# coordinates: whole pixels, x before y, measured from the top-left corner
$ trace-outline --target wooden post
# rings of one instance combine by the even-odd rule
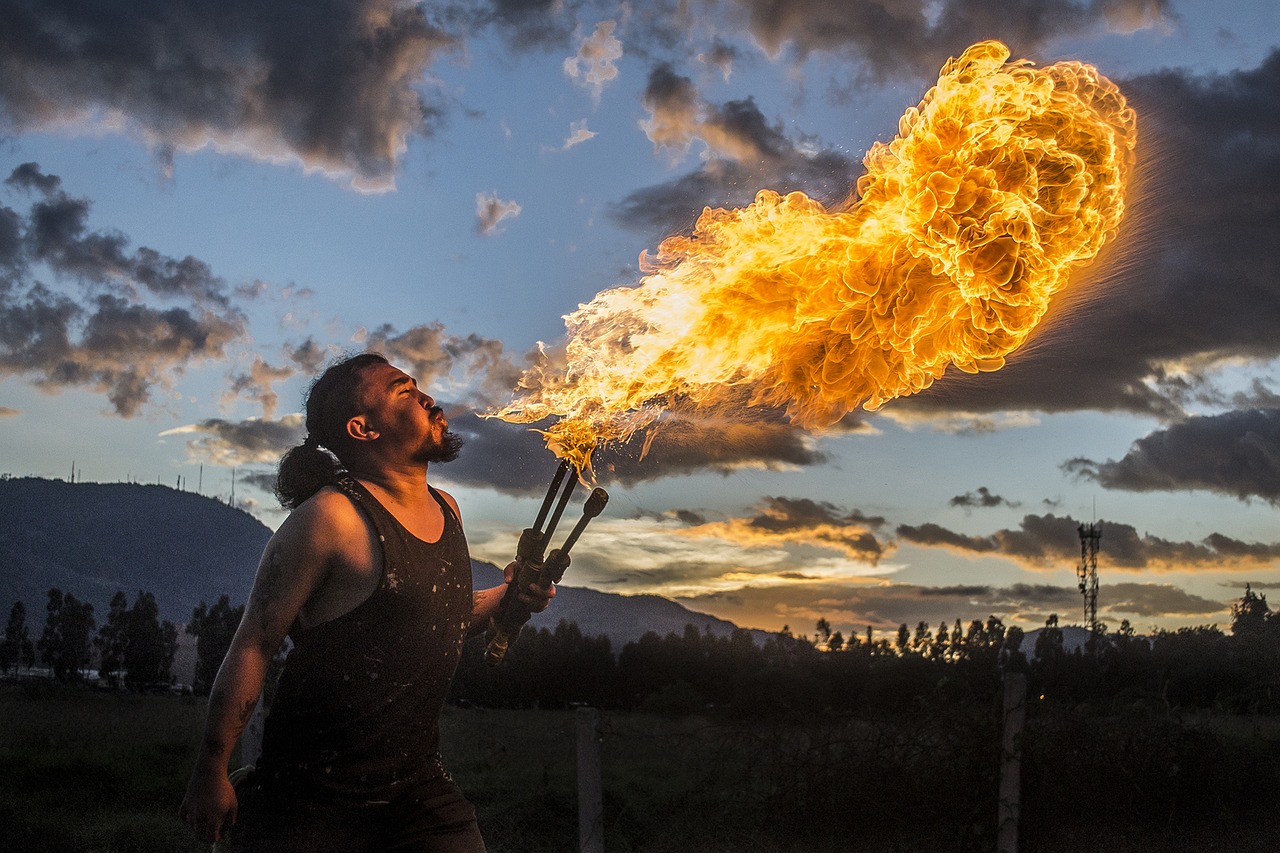
[[[1020,766],[1026,706],[1026,677],[1023,673],[1007,672],[1004,677],[1002,742],[1001,765],[999,785],[997,844],[998,853],[1017,853],[1021,789]]]
[[[602,787],[600,718],[598,709],[591,707],[579,707],[576,712],[576,741],[579,814],[579,853],[604,853],[604,831]]]

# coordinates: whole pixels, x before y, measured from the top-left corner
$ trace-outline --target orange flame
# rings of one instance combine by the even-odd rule
[[[937,85],[900,119],[897,139],[869,150],[853,201],[832,211],[797,191],[786,196],[765,189],[745,209],[704,209],[691,235],[666,238],[653,258],[640,256],[645,276],[636,287],[607,290],[566,318],[568,340],[562,358],[545,357],[521,379],[522,395],[494,416],[526,424],[556,415],[561,419],[544,432],[549,449],[584,470],[598,441],[625,441],[676,402],[721,407],[746,396],[750,405],[782,407],[793,421],[808,428],[827,426],[860,405],[868,410],[929,387],[950,365],[969,373],[997,370],[1034,330],[1073,268],[1089,262],[1116,232],[1124,211],[1124,189],[1136,139],[1135,116],[1117,87],[1089,65],[1068,61],[1037,69],[1025,60],[1007,62],[1010,52],[999,42],[982,42],[945,64]]]

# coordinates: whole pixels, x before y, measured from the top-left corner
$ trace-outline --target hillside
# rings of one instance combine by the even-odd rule
[[[99,622],[113,593],[122,589],[131,600],[141,590],[154,593],[164,618],[184,624],[201,600],[212,603],[223,593],[240,602],[247,596],[256,564],[272,531],[248,513],[204,496],[163,486],[122,483],[72,483],[34,478],[0,479],[0,602],[6,614],[12,601],[23,600],[28,609],[28,624],[42,625],[47,590],[54,586],[94,605]]]
[[[32,478],[0,478],[0,617],[6,616],[13,601],[24,601],[35,634],[43,623],[47,589],[55,586],[93,604],[100,623],[112,594],[121,589],[132,599],[140,590],[154,593],[163,618],[184,624],[200,601],[212,603],[225,593],[236,605],[246,600],[256,566],[271,531],[254,517],[211,498],[158,485],[78,483]],[[682,633],[686,624],[724,636],[734,629],[733,623],[689,610],[657,595],[627,596],[568,586],[561,587],[552,608],[534,618],[534,626],[552,628],[562,619],[576,622],[586,635],[608,635],[616,650],[650,631]],[[476,588],[491,587],[501,582],[501,570],[489,564],[472,562]]]

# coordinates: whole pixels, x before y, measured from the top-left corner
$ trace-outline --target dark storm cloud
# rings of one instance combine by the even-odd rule
[[[808,145],[787,138],[779,122],[770,122],[751,98],[718,104],[704,103],[691,79],[677,74],[669,64],[659,63],[653,68],[642,100],[651,117],[642,125],[655,146],[682,150],[699,139],[711,155],[699,169],[668,182],[634,191],[611,209],[610,216],[623,227],[660,236],[688,229],[704,207],[741,207],[749,204],[760,189],[767,188],[783,193],[798,190],[823,201],[835,202],[847,196],[856,176],[857,164],[831,149],[811,151]]]
[[[425,7],[387,0],[284,0],[267,4],[251,0],[170,0],[166,2],[63,3],[46,0],[0,0],[0,121],[9,132],[49,129],[84,121],[122,126],[165,152],[210,144],[265,158],[293,157],[310,167],[351,176],[359,185],[388,186],[409,135],[428,132],[441,109],[418,94],[425,68],[455,40],[431,22]]]
[[[626,444],[598,449],[593,458],[593,471],[600,484],[630,484],[703,471],[727,474],[748,467],[776,470],[818,464],[825,460],[810,436],[786,424],[767,421],[728,421],[667,413],[651,437],[642,433]],[[517,425],[463,411],[449,416],[451,427],[468,442],[460,458],[440,469],[441,475],[453,481],[517,494],[545,492],[557,463],[534,428],[545,428],[548,424]]]
[[[1229,360],[1265,361],[1280,356],[1280,279],[1274,274],[1280,263],[1280,167],[1280,51],[1273,51],[1258,68],[1200,77],[1187,71],[1167,70],[1117,82],[1138,113],[1138,181],[1115,249],[1079,278],[1097,282],[1075,294],[1073,306],[1050,317],[1043,334],[995,375],[949,376],[925,393],[892,403],[894,410],[930,413],[1019,409],[1058,411],[1085,409],[1133,412],[1173,420],[1181,418],[1188,403],[1216,401],[1202,373]],[[1257,387],[1263,398],[1237,405],[1266,405],[1266,388]]]
[[[1059,0],[960,0],[887,2],[883,0],[728,0],[747,14],[749,31],[765,51],[774,56],[788,50],[801,58],[818,51],[847,56],[864,64],[869,75],[880,79],[932,73],[949,57],[973,42],[995,38],[1009,44],[1017,52],[1033,52],[1055,37],[1099,31],[1105,27],[1121,31],[1140,29],[1171,17],[1168,0],[1094,0],[1088,3]]]
[[[1152,433],[1136,441],[1122,459],[1099,462],[1083,458],[1072,459],[1062,465],[1064,470],[1095,481],[1106,488],[1133,491],[1159,491],[1203,489],[1244,499],[1258,497],[1274,504],[1280,504],[1280,408],[1233,411],[1218,415],[1193,417]]]
[[[986,486],[978,487],[977,493],[967,492],[965,494],[952,497],[949,502],[949,506],[958,507],[967,509],[976,508],[991,508],[1003,505],[1013,507],[1018,506],[1001,496],[993,494]]]
[[[68,387],[85,387],[104,393],[119,416],[135,416],[157,387],[167,387],[187,366],[200,361],[225,359],[229,345],[245,336],[246,316],[230,303],[225,283],[196,258],[173,259],[145,246],[130,252],[128,238],[116,232],[91,230],[88,225],[89,201],[66,194],[57,175],[45,175],[34,162],[15,168],[5,184],[19,193],[37,195],[26,214],[0,206],[0,375],[23,375],[42,388],[53,391]],[[38,273],[50,272],[58,282],[70,285],[70,293],[57,290],[35,278]],[[144,298],[179,304],[170,306],[148,304]]]
[[[1280,543],[1246,543],[1215,533],[1200,542],[1176,542],[1145,534],[1140,535],[1133,526],[1116,522],[1101,522],[1102,544],[1108,566],[1121,569],[1169,571],[1182,570],[1234,570],[1280,560]],[[1078,563],[1080,552],[1078,522],[1071,518],[1051,515],[1025,515],[1018,529],[1003,529],[984,536],[964,535],[932,523],[920,525],[900,525],[894,530],[901,541],[922,546],[948,548],[959,552],[1004,556],[1031,568],[1062,567]]]

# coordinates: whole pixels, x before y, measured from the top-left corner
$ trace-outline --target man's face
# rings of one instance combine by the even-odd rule
[[[365,402],[366,418],[370,427],[378,432],[381,440],[402,444],[413,461],[425,463],[450,461],[457,457],[462,445],[462,438],[448,430],[448,422],[432,397],[419,389],[414,378],[387,363],[371,366],[364,373],[362,395]]]

